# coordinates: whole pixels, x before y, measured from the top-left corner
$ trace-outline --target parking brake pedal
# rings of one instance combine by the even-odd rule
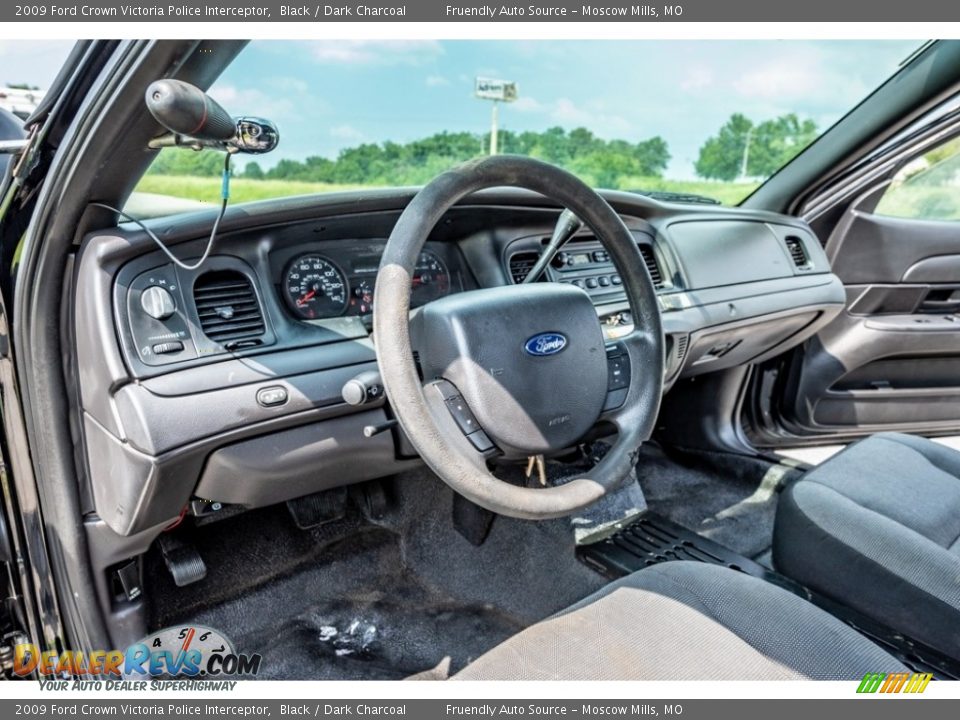
[[[183,587],[203,579],[207,573],[206,564],[197,550],[193,545],[170,533],[166,533],[159,536],[159,544],[164,561],[177,587]]]

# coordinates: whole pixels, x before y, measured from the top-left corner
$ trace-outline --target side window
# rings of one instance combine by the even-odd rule
[[[960,221],[960,138],[955,138],[909,162],[898,172],[876,208],[876,214],[921,220]]]

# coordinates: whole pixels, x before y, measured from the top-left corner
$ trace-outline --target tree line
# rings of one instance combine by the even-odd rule
[[[365,143],[341,150],[335,159],[312,155],[302,160],[286,158],[267,170],[255,161],[248,162],[240,173],[244,178],[287,180],[341,184],[420,185],[451,166],[485,154],[489,144],[489,135],[464,132],[442,132],[410,142]],[[639,177],[661,178],[671,158],[667,142],[659,135],[639,142],[601,139],[582,126],[569,131],[554,126],[544,131],[501,131],[498,138],[501,152],[530,156],[564,167],[594,186],[629,189]],[[703,179],[730,181],[743,177],[765,177],[784,164],[816,136],[816,124],[791,114],[756,124],[737,113],[701,147],[694,169]],[[222,160],[217,154],[163,150],[150,169],[151,173],[171,175],[216,176],[222,171]]]

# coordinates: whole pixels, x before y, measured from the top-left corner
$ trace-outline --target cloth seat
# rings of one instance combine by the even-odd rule
[[[770,583],[721,566],[689,561],[660,563],[624,577],[558,615],[531,626],[480,657],[455,676],[454,680],[777,680],[788,679],[859,680],[868,672],[897,672],[907,670],[901,663],[845,624],[797,596]]]
[[[926,439],[895,433],[881,433],[854,444],[805,475],[785,490],[779,501],[774,533],[773,558],[775,567],[785,575],[888,626],[953,657],[960,658],[960,453]]]

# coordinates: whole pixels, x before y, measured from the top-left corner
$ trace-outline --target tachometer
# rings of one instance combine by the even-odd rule
[[[450,292],[450,277],[447,267],[437,254],[428,250],[420,253],[412,280],[411,305],[416,307],[430,302],[446,295]]]
[[[310,254],[295,258],[288,267],[283,277],[283,288],[285,299],[292,310],[300,317],[306,319],[313,319],[340,316],[347,307],[348,292],[346,279],[342,272],[329,260],[319,255]]]

